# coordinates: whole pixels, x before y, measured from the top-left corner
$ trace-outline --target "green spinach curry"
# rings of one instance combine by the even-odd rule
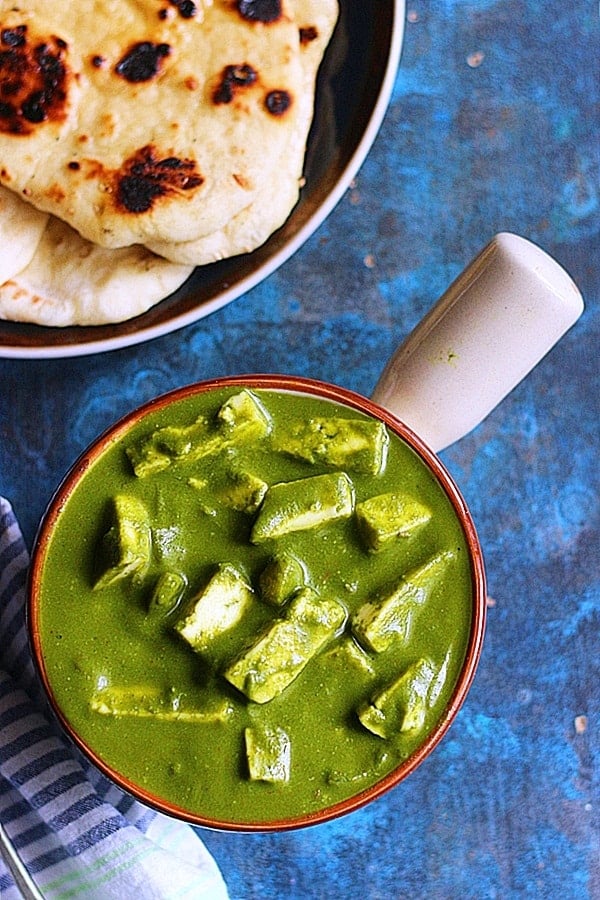
[[[422,743],[445,709],[463,664],[471,620],[472,590],[469,556],[460,521],[439,483],[415,452],[381,422],[349,407],[310,395],[231,388],[194,394],[145,414],[122,438],[111,442],[85,473],[61,511],[44,561],[39,612],[42,649],[51,690],[66,719],[102,762],[140,788],[196,816],[236,823],[265,822],[304,815],[343,800],[379,781]]]

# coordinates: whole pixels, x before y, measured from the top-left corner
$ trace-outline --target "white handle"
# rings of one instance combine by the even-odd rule
[[[371,398],[409,425],[437,453],[468,433],[522,380],[575,322],[583,312],[583,300],[577,287],[562,267],[536,245],[514,234],[500,232],[462,273],[399,348],[388,363]]]

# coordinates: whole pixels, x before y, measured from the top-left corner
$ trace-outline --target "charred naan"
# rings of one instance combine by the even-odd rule
[[[317,72],[335,24],[335,6],[322,0],[302,0],[296,15],[303,24],[299,27],[302,71],[302,86],[296,101],[298,105],[296,126],[276,172],[264,185],[250,204],[227,223],[223,228],[191,242],[149,241],[145,244],[160,255],[173,261],[197,265],[202,265],[238,254],[250,252],[263,244],[274,231],[284,224],[298,200],[301,186],[307,138],[312,123]]]
[[[35,0],[19,5],[0,2],[0,318],[57,326],[116,323],[142,313],[182,285],[194,266],[255,249],[285,222],[298,199],[308,132],[312,121],[317,72],[337,19],[337,0],[99,0],[78,0],[66,16],[50,4]]]
[[[299,120],[298,94],[303,82],[299,29],[291,0],[205,0],[193,3],[148,0],[81,0],[67,5],[46,0],[29,0],[22,4],[0,2],[0,181],[38,208],[62,218],[88,239],[105,247],[119,247],[150,240],[189,241],[220,229],[249,204],[276,173]]]

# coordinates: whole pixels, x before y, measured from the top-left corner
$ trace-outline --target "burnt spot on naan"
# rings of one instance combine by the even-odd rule
[[[268,92],[265,98],[265,108],[272,116],[279,117],[285,115],[292,105],[292,97],[288,90],[272,90]]]
[[[252,66],[245,63],[236,65],[227,65],[221,72],[217,86],[213,89],[212,100],[215,105],[231,104],[239,93],[255,85],[258,81],[258,74]],[[274,89],[267,92],[264,97],[264,108],[272,117],[283,117],[291,107],[293,101],[291,93],[284,89]]]
[[[218,84],[214,90],[212,96],[213,102],[217,105],[231,103],[238,92],[251,86],[256,83],[258,75],[255,69],[251,66],[245,63],[238,65],[228,65],[222,70]]]
[[[182,18],[187,19],[192,18],[197,15],[198,10],[197,5],[193,0],[169,0],[169,4],[174,7]]]
[[[319,35],[318,30],[315,26],[310,25],[308,26],[304,26],[299,28],[299,34],[300,44],[304,46],[312,42],[317,39]]]
[[[183,19],[192,19],[198,15],[198,3],[193,0],[164,0],[164,5],[162,5],[158,12],[158,17],[162,22],[170,19],[177,14]]]
[[[54,35],[42,38],[30,38],[26,24],[9,28],[0,28],[0,132],[22,136],[30,134],[40,125],[47,122],[62,122],[66,119],[69,74],[66,62],[67,42]]]
[[[138,83],[150,81],[160,73],[163,60],[171,54],[171,47],[165,43],[154,43],[147,41],[142,41],[134,44],[124,55],[115,66],[115,73],[131,83]]]
[[[136,152],[133,156],[126,160],[120,170],[114,174],[115,185],[114,196],[117,206],[123,211],[136,214],[145,213],[152,209],[158,201],[171,195],[194,190],[204,184],[204,177],[197,171],[195,161],[172,156],[159,158],[154,147],[147,145]]]
[[[255,22],[270,24],[279,20],[282,16],[282,5],[281,0],[236,0],[236,6],[239,13],[245,20]]]

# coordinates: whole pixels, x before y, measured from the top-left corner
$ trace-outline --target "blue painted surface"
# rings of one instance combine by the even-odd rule
[[[327,379],[368,394],[376,384],[383,362],[464,265],[499,230],[513,230],[539,243],[566,267],[583,291],[587,309],[579,323],[538,367],[476,431],[443,454],[474,514],[487,560],[491,606],[483,656],[473,688],[451,731],[429,760],[403,784],[370,807],[330,824],[290,834],[260,836],[201,833],[222,867],[234,900],[257,898],[562,898],[600,898],[600,414],[599,339],[600,288],[598,99],[600,30],[597,5],[589,0],[416,0],[409,2],[405,46],[391,104],[378,139],[354,184],[323,226],[287,264],[256,289],[208,319],[146,345],[104,355],[64,361],[0,361],[0,492],[11,499],[29,542],[51,492],[77,454],[113,419],[155,394],[196,379],[247,371],[284,371]]]

